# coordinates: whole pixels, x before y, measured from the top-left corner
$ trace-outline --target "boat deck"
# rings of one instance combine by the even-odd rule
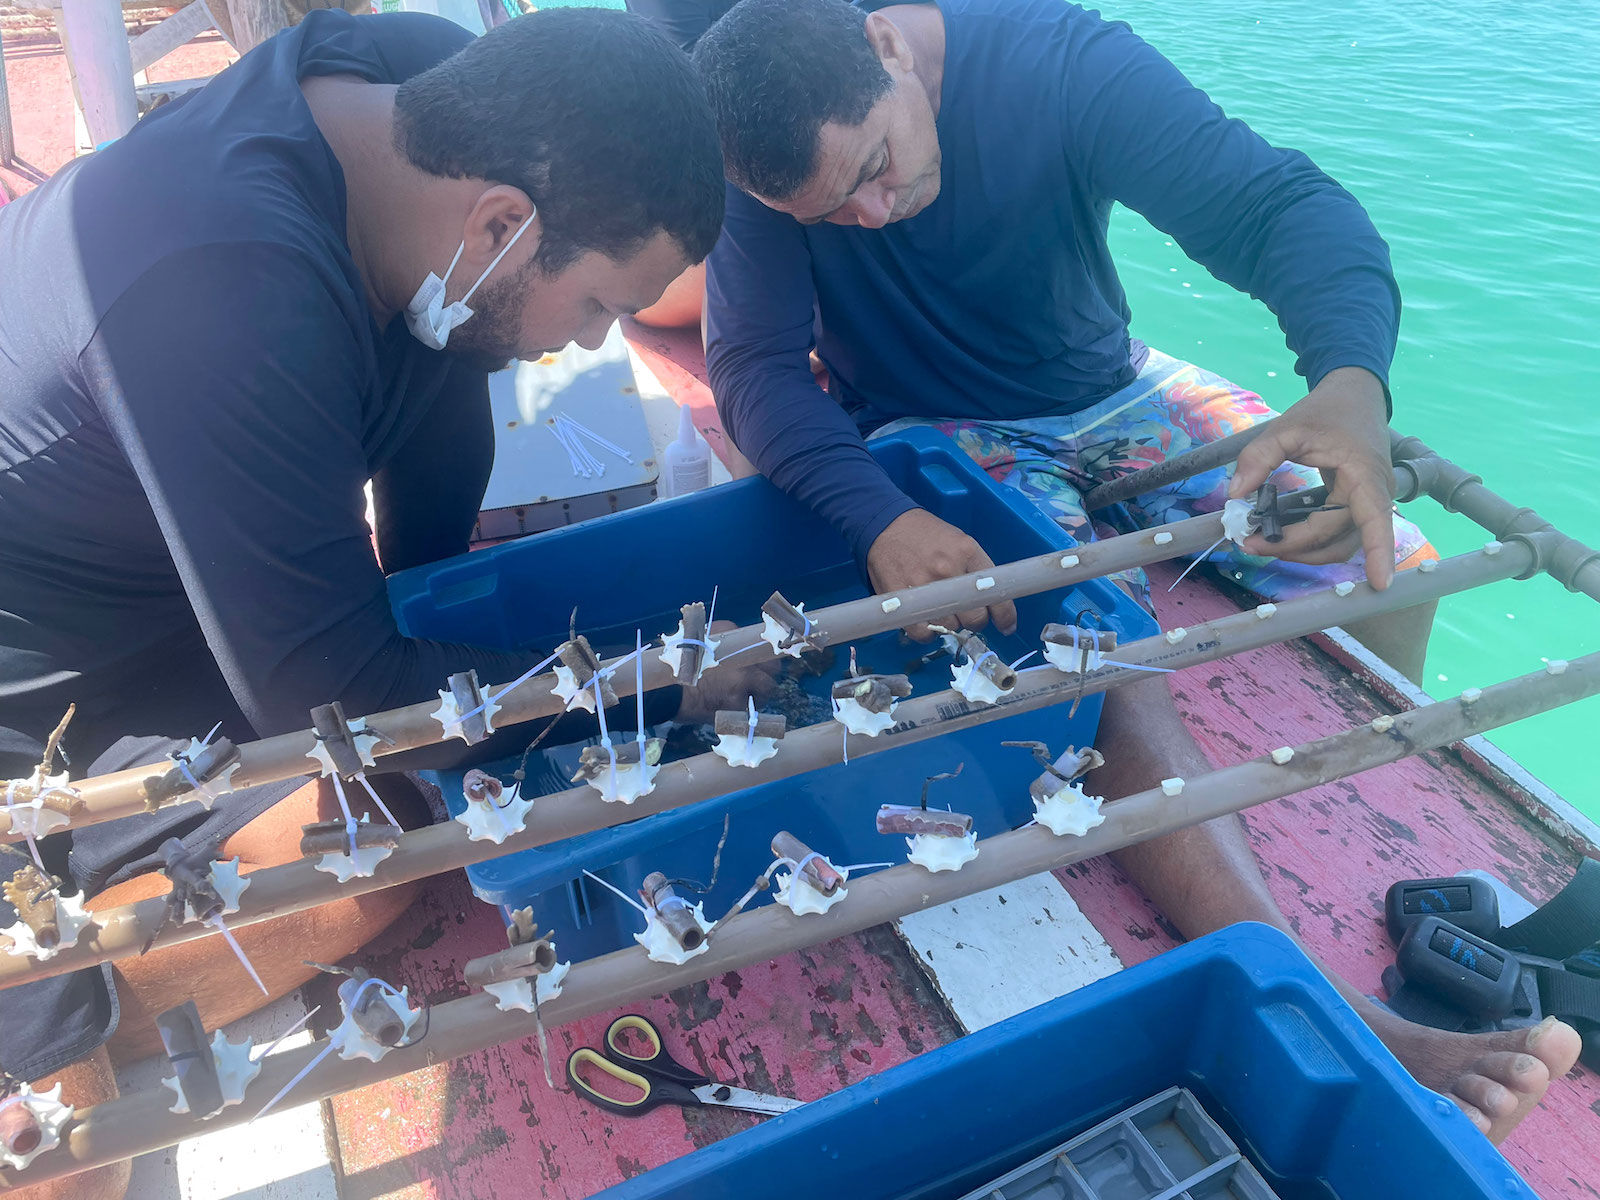
[[[663,996],[642,1007],[666,1030],[670,1046],[724,1081],[812,1100],[1175,944],[1175,931],[1110,862],[1096,860]],[[661,1109],[638,1121],[610,1117],[547,1085],[531,1039],[457,1060],[140,1160],[130,1196],[196,1199],[247,1195],[262,1200],[483,1200],[490,1197],[579,1198],[750,1126],[757,1119],[720,1111]],[[1433,753],[1254,809],[1245,818],[1274,894],[1308,945],[1357,985],[1375,993],[1392,952],[1380,921],[1383,892],[1394,879],[1482,867],[1541,901],[1568,879],[1578,855],[1454,753]],[[1199,742],[1216,765],[1359,723],[1391,708],[1381,697],[1314,646],[1299,641],[1178,673],[1171,687]],[[456,873],[425,886],[412,913],[371,947],[377,970],[431,1002],[462,995],[461,964],[504,944],[499,920]],[[1560,1082],[1507,1148],[1507,1157],[1546,1200],[1596,1200],[1600,1187],[1600,1082],[1582,1069]],[[5,55],[22,161],[0,175],[15,193],[28,190],[72,156],[70,89],[58,45],[8,30]],[[738,475],[742,464],[718,428],[694,337],[631,330],[637,348],[674,399],[692,406],[711,445]],[[1172,593],[1156,590],[1163,625],[1192,624],[1237,606],[1217,586],[1193,576]],[[212,34],[163,61],[151,76],[178,78],[207,74],[227,63],[228,49]],[[332,995],[324,980],[274,1007],[254,1028],[261,1039]],[[594,1042],[610,1014],[551,1032],[557,1070],[572,1046]],[[128,1087],[154,1082],[147,1064],[123,1073]]]
[[[676,1048],[722,1080],[812,1100],[988,1023],[1176,944],[1174,929],[1109,861],[1097,861],[834,942],[664,996],[645,1006]],[[531,1039],[339,1097],[329,1105],[344,1199],[471,1200],[492,1196],[580,1197],[749,1126],[756,1119],[726,1112],[659,1110],[638,1121],[610,1117],[547,1085]],[[1395,879],[1481,867],[1541,901],[1567,881],[1579,856],[1452,753],[1432,753],[1251,810],[1246,820],[1273,893],[1305,941],[1345,976],[1373,993],[1392,954],[1381,920],[1383,892]],[[1172,678],[1173,693],[1207,755],[1218,766],[1331,732],[1393,709],[1328,655],[1302,640],[1183,671]],[[457,877],[433,882],[409,919],[372,948],[385,973],[432,1001],[460,995],[460,964],[503,944],[498,920]],[[1543,1110],[1529,1119],[1506,1153],[1547,1200],[1600,1197],[1600,1081],[1581,1070],[1555,1085]],[[692,338],[631,331],[643,357],[680,402],[691,404],[714,449],[722,445]],[[1218,587],[1192,576],[1174,592],[1155,589],[1163,626],[1190,625],[1238,608]],[[551,1032],[557,1074],[571,1048],[594,1042],[613,1014]]]

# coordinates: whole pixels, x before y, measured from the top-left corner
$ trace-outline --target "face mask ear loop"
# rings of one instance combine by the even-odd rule
[[[440,293],[441,299],[444,294],[444,290],[455,267],[464,253],[465,244],[464,239],[458,246],[458,248],[441,281],[441,288]]]
[[[528,216],[472,287],[464,295],[459,303],[466,304],[529,227],[538,213],[535,205]]]

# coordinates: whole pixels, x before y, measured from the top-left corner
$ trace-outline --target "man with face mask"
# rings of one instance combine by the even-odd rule
[[[74,777],[151,762],[210,729],[237,742],[308,727],[310,707],[339,699],[351,717],[434,697],[450,674],[474,668],[485,683],[514,680],[543,656],[402,638],[388,606],[383,574],[465,550],[494,453],[486,371],[576,342],[596,348],[617,316],[644,307],[715,242],[724,204],[720,153],[703,90],[684,54],[638,17],[597,9],[560,9],[518,19],[476,41],[452,23],[423,15],[364,16],[321,10],[252,52],[203,89],[158,111],[124,137],[0,212],[0,781],[28,777],[68,703],[78,706],[62,744]],[[68,1100],[82,1105],[113,1094],[102,1044],[118,1026],[128,1054],[159,1049],[149,1017],[193,994],[210,1028],[263,1002],[218,938],[119,967],[92,971],[0,992],[0,1065],[14,1079],[66,1082]],[[102,906],[162,893],[150,860],[168,836],[242,855],[245,867],[296,857],[300,824],[340,814],[327,792],[286,782],[78,831],[40,843],[46,868]],[[383,927],[406,902],[404,888],[239,932],[270,991],[281,994],[311,974],[300,960],[338,961]],[[74,1180],[76,1195],[116,1192],[119,1168]],[[653,697],[651,720],[674,716],[677,692]],[[5,850],[0,877],[29,862],[26,848]],[[369,479],[376,513],[377,557],[363,512]],[[527,603],[566,605],[557,587]],[[691,714],[717,701],[705,695],[683,699]]]
[[[1223,112],[1129,29],[1062,0],[958,0],[854,7],[839,0],[742,0],[697,40],[694,52],[719,122],[730,188],[724,234],[707,262],[707,369],[726,430],[761,471],[834,524],[851,543],[880,593],[989,566],[980,543],[916,507],[872,460],[862,432],[924,422],[948,433],[1001,483],[1018,488],[1082,542],[1099,535],[1081,500],[1089,488],[1271,416],[1254,394],[1130,339],[1128,306],[1106,241],[1112,203],[1138,210],[1220,279],[1263,300],[1277,314],[1311,391],[1244,450],[1232,481],[1223,470],[1149,494],[1108,519],[1145,526],[1213,510],[1273,477],[1285,491],[1308,485],[1325,469],[1336,511],[1311,518],[1270,549],[1258,536],[1222,560],[1229,577],[1272,599],[1363,576],[1383,589],[1397,566],[1434,556],[1414,527],[1392,516],[1386,383],[1400,308],[1386,248],[1358,203],[1301,154],[1276,148]],[[1450,1096],[1491,1138],[1502,1139],[1577,1057],[1578,1035],[1565,1025],[1470,1037],[1406,1023],[1336,979],[1346,996],[1422,1082]],[[1263,883],[1239,821],[1229,817],[1127,849],[1117,861],[1190,937],[1242,919],[1289,926]],[[1093,789],[1115,798],[1210,769],[1179,718],[1164,680],[1154,679],[1107,694],[1100,739],[1108,760]],[[1015,625],[1011,604],[955,614],[944,623]],[[807,364],[814,343],[832,395],[818,389]],[[1120,581],[1149,606],[1142,571]],[[1426,626],[1409,648],[1417,669]]]

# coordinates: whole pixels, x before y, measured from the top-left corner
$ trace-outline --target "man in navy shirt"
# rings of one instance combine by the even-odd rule
[[[1433,555],[1414,528],[1392,517],[1386,383],[1400,308],[1386,248],[1357,202],[1301,154],[1275,148],[1223,112],[1130,30],[1061,0],[963,0],[853,7],[840,0],[743,0],[699,39],[694,52],[718,118],[730,188],[724,232],[707,265],[708,373],[726,429],[758,469],[834,524],[853,546],[880,593],[989,566],[981,544],[914,506],[866,452],[862,432],[922,421],[944,430],[1003,483],[1020,488],[1082,541],[1098,533],[1080,498],[1091,485],[1234,431],[1270,414],[1257,397],[1129,338],[1129,310],[1105,238],[1114,201],[1141,212],[1220,279],[1263,300],[1277,315],[1311,390],[1241,454],[1238,465],[1141,498],[1111,524],[1150,524],[1212,510],[1272,478],[1293,489],[1328,471],[1333,511],[1293,528],[1270,560],[1259,536],[1222,560],[1228,574],[1270,598],[1361,575],[1386,588],[1397,563]],[[1450,1095],[1490,1137],[1503,1138],[1577,1056],[1577,1034],[1565,1025],[1468,1038],[1403,1022],[1339,980],[1343,992],[1420,1080]],[[1128,849],[1117,860],[1190,937],[1248,918],[1289,928],[1263,883],[1239,821],[1229,817]],[[1209,770],[1159,678],[1108,693],[1096,790],[1115,797]],[[946,620],[1014,627],[1015,609],[1004,603]],[[814,346],[831,395],[817,387],[809,357]],[[1144,599],[1137,574],[1122,582]]]
[[[339,698],[352,716],[433,697],[451,673],[475,668],[485,682],[509,682],[535,664],[535,654],[407,639],[395,628],[383,574],[465,550],[493,455],[486,371],[577,341],[595,348],[617,316],[648,305],[716,240],[724,201],[720,153],[702,87],[684,53],[646,23],[625,13],[569,8],[518,19],[478,40],[437,17],[318,12],[0,213],[0,724],[0,779],[27,778],[68,703],[78,706],[63,743],[75,777],[153,761],[215,725],[236,742],[307,727],[309,707]],[[84,972],[0,992],[0,1064],[11,1078],[66,1084],[66,1100],[83,1106],[114,1093],[103,1043],[115,1030],[126,1054],[158,1050],[150,1016],[193,995],[211,1028],[263,1001],[216,938],[119,967]],[[300,825],[339,813],[325,793],[290,782],[235,791],[208,812],[195,803],[51,837],[39,845],[48,869],[104,906],[161,894],[159,877],[131,877],[168,836],[215,846],[251,867],[296,857]],[[409,898],[398,888],[238,933],[269,988],[280,995],[311,973],[300,960],[338,961],[383,927]],[[72,1194],[116,1194],[127,1179],[125,1166],[77,1177]],[[25,847],[5,847],[0,877],[30,862]],[[363,512],[370,479],[376,512],[377,556]]]

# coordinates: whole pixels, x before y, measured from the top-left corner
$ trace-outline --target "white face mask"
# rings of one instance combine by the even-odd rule
[[[451,331],[471,318],[474,311],[466,304],[531,224],[537,213],[536,207],[461,300],[445,306],[446,283],[464,251],[464,240],[460,245],[443,279],[430,271],[403,314],[410,332],[425,345],[434,350],[445,350]]]

